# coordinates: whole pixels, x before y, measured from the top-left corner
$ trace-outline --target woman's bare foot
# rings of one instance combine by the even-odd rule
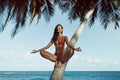
[[[57,67],[60,68],[62,66],[62,62],[60,61],[58,61]]]
[[[54,69],[56,67],[60,68],[62,65],[61,61],[56,61],[55,64]]]

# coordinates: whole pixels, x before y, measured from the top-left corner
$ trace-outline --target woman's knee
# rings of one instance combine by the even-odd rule
[[[44,50],[40,50],[40,54],[42,57],[45,53],[45,51]]]
[[[70,53],[74,53],[74,50],[72,49],[70,49]]]
[[[74,52],[74,50],[73,49],[69,49],[65,54],[64,56],[63,54],[63,57],[61,59],[62,62],[68,62],[71,57],[73,56]]]
[[[73,49],[69,49],[67,53],[71,55],[73,55],[74,51]]]

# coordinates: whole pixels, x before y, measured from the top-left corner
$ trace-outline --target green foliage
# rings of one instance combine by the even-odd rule
[[[89,24],[90,26],[93,25],[96,19],[100,19],[101,24],[104,26],[104,29],[108,29],[107,28],[110,23],[114,23],[114,27],[116,30],[119,26],[120,16],[120,0],[0,0],[0,19],[1,17],[4,22],[0,26],[0,32],[4,31],[5,28],[8,21],[13,20],[15,21],[15,26],[12,32],[12,39],[18,31],[25,25],[27,17],[28,15],[30,18],[30,24],[33,21],[35,16],[37,16],[38,20],[37,22],[39,22],[40,17],[41,19],[41,14],[43,14],[46,21],[50,21],[50,19],[54,14],[55,11],[54,8],[56,5],[61,9],[62,13],[68,13],[68,20],[72,21],[78,19],[82,22],[86,14],[90,9],[95,8],[95,9],[89,20]],[[6,17],[5,19],[3,18],[4,16]],[[7,17],[6,15],[7,12]],[[4,14],[5,12],[5,16]]]
[[[0,26],[0,30],[1,32],[4,31],[5,28],[8,21],[10,20],[14,20],[15,22],[15,26],[12,32],[11,37],[13,38],[15,35],[19,30],[20,28],[21,30],[22,26],[23,28],[27,20],[25,19],[27,19],[27,15],[31,16],[30,20],[31,24],[33,20],[36,15],[39,15],[37,16],[38,18],[38,22],[41,17],[41,14],[44,14],[46,21],[49,21],[51,16],[53,16],[54,12],[54,8],[52,3],[48,0],[0,0],[0,16],[5,16],[6,14],[5,15],[2,13],[6,12],[7,14],[7,16],[3,24],[1,25]]]

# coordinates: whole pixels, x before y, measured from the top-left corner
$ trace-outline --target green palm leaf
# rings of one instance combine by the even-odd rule
[[[118,26],[119,28],[118,21],[120,21],[120,13],[118,9],[118,7],[113,6],[115,5],[113,0],[101,0],[100,8],[99,13],[99,17],[101,22],[104,27],[104,29],[108,29],[107,28],[110,23],[114,23],[115,24],[114,27],[116,30]]]
[[[7,24],[8,21],[10,20],[14,20],[16,24],[13,30],[12,36],[14,37],[17,32],[20,28],[24,27],[27,17],[28,14],[30,14],[31,18],[30,17],[30,22],[32,22],[33,21],[35,16],[37,16],[38,20],[37,22],[39,22],[40,17],[41,19],[41,14],[43,14],[45,18],[46,21],[50,21],[50,19],[54,14],[54,5],[58,5],[62,12],[68,12],[68,20],[72,21],[78,19],[82,22],[87,12],[94,7],[95,4],[97,4],[95,9],[89,20],[89,24],[90,26],[94,24],[95,19],[100,19],[101,23],[104,27],[104,29],[108,29],[107,28],[110,23],[114,23],[114,27],[116,30],[119,26],[120,16],[120,0],[0,0],[0,14],[1,18],[5,16],[6,18],[2,20],[4,21],[2,25],[1,27],[0,25],[0,32],[2,32]],[[8,14],[3,14],[3,13],[7,13]]]
[[[44,4],[42,12],[44,16],[46,21],[50,21],[51,16],[53,16],[54,12],[54,8],[52,3],[48,0],[44,0],[45,4]]]
[[[30,5],[30,10],[31,16],[30,14],[31,17],[30,22],[31,24],[33,20],[36,14],[37,16],[38,14],[38,22],[41,16],[41,8],[44,4],[44,1],[42,0],[31,0]]]
[[[84,18],[86,13],[92,8],[95,6],[93,5],[99,1],[97,0],[75,0],[77,1],[72,7],[69,12],[69,16],[68,14],[69,18],[68,18],[70,21],[75,20],[79,18],[81,22],[82,21],[83,21]]]

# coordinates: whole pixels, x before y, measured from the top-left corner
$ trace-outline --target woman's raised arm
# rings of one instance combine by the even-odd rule
[[[65,41],[68,47],[74,50],[78,51],[82,51],[80,47],[76,48],[73,47],[68,40],[68,38],[69,37],[65,36],[64,35]]]
[[[38,50],[34,50],[30,53],[35,53],[41,51],[39,50],[44,50],[49,48],[53,43],[52,38],[49,43],[44,47]]]

